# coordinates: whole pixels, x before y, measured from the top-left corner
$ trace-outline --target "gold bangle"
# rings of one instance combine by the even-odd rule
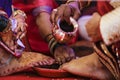
[[[20,10],[16,10],[15,12],[14,10],[13,16],[21,15],[22,16],[25,18],[27,17],[24,11]]]

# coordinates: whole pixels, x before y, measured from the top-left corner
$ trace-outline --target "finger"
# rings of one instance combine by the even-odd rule
[[[62,20],[62,13],[59,11],[57,11],[55,15],[54,21],[56,25],[58,21],[58,19],[60,19]]]
[[[38,62],[38,63],[40,66],[43,65],[42,61]]]
[[[25,29],[20,36],[19,38],[22,39],[24,36],[25,38],[25,36],[27,32]]]
[[[23,33],[20,35],[20,39],[21,39],[26,36],[24,35],[27,33]]]
[[[25,25],[23,26],[28,27],[28,24],[26,23],[23,24]]]
[[[79,10],[76,9],[74,12],[73,17],[75,20],[78,20],[80,16],[80,14],[81,14]]]
[[[50,19],[52,23],[55,23],[55,17],[57,10],[58,9],[53,9],[52,13],[51,14]]]
[[[57,57],[56,60],[59,64],[62,64],[61,58],[59,57]]]
[[[49,61],[49,64],[52,64],[56,61],[54,59],[48,58],[47,61]]]
[[[17,26],[14,31],[17,33],[19,31],[25,31],[26,29],[25,25],[26,27],[27,25],[27,24],[23,22],[19,22],[17,25]]]
[[[63,17],[64,17],[65,21],[68,23],[70,23],[71,9],[68,7],[70,6],[66,6]],[[69,14],[66,14],[67,13]]]
[[[74,49],[68,48],[67,47],[67,51],[66,54],[64,54],[66,61],[67,62],[74,58],[75,58],[75,54],[73,50]]]
[[[43,60],[45,66],[46,65],[50,65],[50,64],[49,60]]]
[[[58,6],[57,11],[55,15],[55,23],[57,23],[58,19],[64,20],[63,16],[64,18],[63,14],[64,16],[65,6],[66,5],[61,5],[61,7],[59,7]],[[66,14],[66,13],[65,12],[65,14]]]
[[[61,64],[65,63],[66,62],[66,58],[64,57],[65,56],[61,57]]]
[[[17,26],[14,31],[16,34],[19,30],[20,32],[20,27],[18,23]]]
[[[65,61],[67,62],[71,60],[71,56],[68,54],[66,55],[65,56]]]
[[[20,29],[23,33],[26,29],[24,25],[21,25]]]
[[[17,39],[19,39],[23,32],[18,32],[16,38]]]

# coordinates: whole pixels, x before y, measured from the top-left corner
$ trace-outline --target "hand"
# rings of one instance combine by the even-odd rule
[[[14,16],[13,18],[17,20],[17,26],[14,30],[15,33],[17,33],[16,38],[18,39],[19,37],[19,39],[23,38],[26,34],[27,30],[26,31],[27,24],[25,22],[25,17],[22,17],[24,16],[17,14],[19,15]]]
[[[69,61],[73,59],[75,59],[75,54],[72,48],[65,46],[60,46],[56,48],[54,52],[54,56],[56,61],[60,64],[62,64]]]
[[[16,32],[14,33],[18,33],[17,34],[16,38],[18,39],[19,37],[20,39],[23,38],[26,34],[27,30],[26,29],[27,24],[25,23],[25,19],[19,15],[18,15],[14,17],[17,21],[17,26],[14,31]]]
[[[55,23],[55,25],[60,17],[61,19],[62,20],[66,20],[69,24],[70,22],[70,20],[69,19],[71,15],[76,21],[78,19],[80,15],[80,11],[77,3],[76,2],[72,2],[68,4],[63,4],[56,9],[53,9],[51,16],[51,18],[50,18],[52,23]]]
[[[98,13],[94,13],[92,16],[92,17],[86,24],[86,28],[88,35],[92,40],[91,41],[95,42],[101,40],[102,39],[100,33],[99,24],[101,17]]]

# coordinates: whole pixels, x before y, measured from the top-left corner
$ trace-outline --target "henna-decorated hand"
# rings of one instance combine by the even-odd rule
[[[26,34],[27,30],[26,29],[27,25],[25,21],[26,16],[24,12],[20,10],[18,10],[14,12],[13,15],[15,15],[11,17],[17,21],[16,25],[18,26],[14,29],[14,31],[17,35],[16,36],[17,40],[19,37],[19,39],[23,38]],[[13,24],[14,24],[14,23],[13,22]]]

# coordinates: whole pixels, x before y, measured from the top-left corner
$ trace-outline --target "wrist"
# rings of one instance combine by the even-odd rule
[[[54,54],[54,52],[56,48],[64,45],[65,44],[58,43],[54,38],[54,37],[51,39],[50,40],[48,46],[50,50],[50,52],[53,56]]]
[[[52,33],[50,33],[46,35],[43,39],[48,43],[49,43],[49,42],[53,37]]]

